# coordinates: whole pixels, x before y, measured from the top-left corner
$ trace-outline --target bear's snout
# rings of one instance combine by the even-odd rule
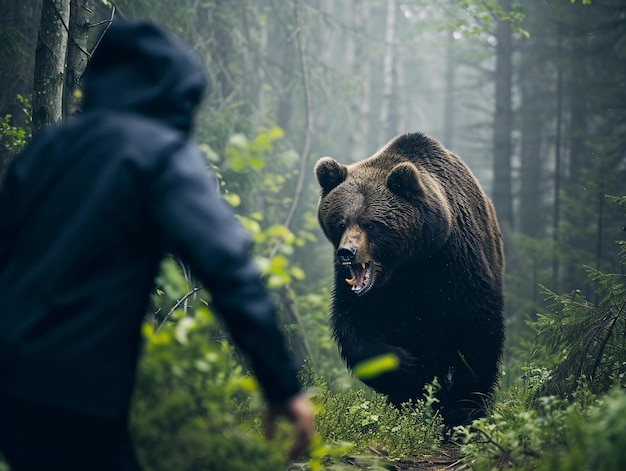
[[[356,248],[347,246],[340,246],[337,251],[337,259],[340,264],[351,264],[355,262],[357,250]]]

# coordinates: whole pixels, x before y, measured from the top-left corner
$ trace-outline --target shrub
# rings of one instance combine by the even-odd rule
[[[368,452],[374,449],[391,460],[396,460],[430,453],[438,448],[442,440],[443,423],[441,417],[435,414],[431,406],[433,400],[431,388],[427,393],[425,400],[404,404],[400,410],[388,403],[385,397],[372,391],[367,391],[361,388],[335,394],[321,380],[314,398],[320,409],[316,416],[316,424],[317,430],[324,440],[334,444],[351,443],[355,452]]]
[[[156,334],[148,323],[144,327],[146,346],[139,370],[131,417],[131,429],[139,458],[146,471],[175,470],[179,471],[212,470],[249,470],[252,462],[255,470],[275,471],[286,468],[287,449],[290,445],[285,427],[272,443],[266,442],[261,434],[260,419],[263,413],[263,403],[256,383],[236,360],[228,343],[223,340],[212,340],[208,334],[214,329],[214,320],[207,309],[198,308],[192,316],[180,318],[182,311],[176,312],[177,322],[164,327]]]

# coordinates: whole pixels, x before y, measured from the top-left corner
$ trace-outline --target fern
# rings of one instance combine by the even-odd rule
[[[590,267],[586,267],[587,276],[593,289],[594,301],[587,299],[578,290],[565,294],[558,294],[544,289],[551,304],[547,312],[540,314],[533,326],[538,331],[537,340],[538,344],[543,345],[557,362],[545,386],[543,393],[570,396],[576,388],[583,377],[595,393],[605,393],[616,383],[624,386],[624,374],[626,370],[626,278],[623,273],[605,273]],[[623,241],[617,241],[620,248],[620,260],[623,268],[626,264],[626,246]],[[626,196],[611,199],[626,208]]]

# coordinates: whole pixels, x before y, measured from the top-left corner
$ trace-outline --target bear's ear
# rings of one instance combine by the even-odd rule
[[[410,201],[417,197],[420,197],[424,191],[423,183],[417,169],[412,163],[404,162],[395,166],[388,175],[386,183],[388,189],[393,193],[405,199]]]
[[[315,175],[325,195],[341,183],[347,178],[348,171],[346,166],[339,163],[330,157],[322,157],[316,164],[314,169]]]

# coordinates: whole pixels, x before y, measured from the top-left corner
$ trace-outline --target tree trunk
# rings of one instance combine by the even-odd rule
[[[496,28],[497,45],[496,50],[495,106],[494,143],[494,158],[493,167],[494,171],[493,198],[498,218],[505,231],[513,229],[514,225],[513,215],[511,163],[512,145],[511,141],[512,115],[511,85],[512,81],[512,50],[511,46],[512,38],[511,29],[508,22],[498,20]],[[511,0],[502,0],[502,6],[505,11],[510,11]]]
[[[292,131],[292,99],[294,76],[293,70],[297,66],[296,61],[296,48],[293,43],[293,41],[289,41],[285,38],[278,46],[281,50],[280,55],[281,60],[280,69],[280,85],[281,89],[277,99],[277,125],[284,130],[288,136]]]
[[[88,50],[88,41],[89,25],[94,14],[94,9],[90,0],[70,0],[70,22],[69,37],[67,47],[67,63],[65,81],[63,117],[70,117],[75,116],[80,113],[82,104],[82,78],[90,57]]]
[[[31,95],[34,63],[34,52],[36,45],[37,32],[41,17],[41,0],[0,0],[0,23],[2,27],[0,38],[3,44],[0,53],[0,62],[11,65],[11,67],[0,67],[0,116],[11,114],[17,124],[22,123],[26,117],[23,113],[22,108],[16,98],[18,94],[26,97]]]
[[[0,0],[0,22],[1,26],[0,41],[3,45],[0,49],[0,64],[10,64],[10,66],[0,67],[0,117],[11,115],[10,124],[21,127],[30,125],[30,117],[17,95],[27,98],[31,96],[33,83],[33,73],[35,60],[34,53],[36,45],[37,32],[41,17],[41,0]],[[0,186],[6,171],[15,153],[0,144]]]
[[[552,290],[558,291],[560,265],[557,250],[559,243],[560,210],[561,198],[561,157],[562,141],[561,136],[562,120],[563,76],[561,64],[557,64],[556,103],[556,124],[555,157],[554,190],[552,227],[553,235],[553,241],[555,250],[552,261],[553,281]],[[562,34],[561,27],[557,24],[557,57],[561,57],[562,51]]]
[[[408,124],[409,109],[408,102],[402,92],[402,91],[407,89],[406,80],[406,72],[407,68],[405,62],[396,59],[394,62],[394,83],[391,103],[393,112],[391,113],[390,128],[391,137],[397,135],[402,132],[411,131]]]
[[[259,45],[258,45],[260,54],[257,55],[253,64],[257,71],[258,77],[258,85],[256,93],[258,127],[268,114],[268,104],[266,86],[268,79],[266,71],[267,65],[266,57],[269,56],[268,51],[269,32],[268,27],[268,22],[266,21],[259,24]]]
[[[396,7],[396,0],[387,0],[386,7],[385,47],[383,67],[383,86],[381,107],[379,117],[379,143],[384,143],[392,137],[390,134],[390,111],[392,99],[394,79],[393,80],[395,45],[395,29]]]
[[[454,97],[455,81],[456,59],[454,52],[454,40],[453,31],[449,31],[446,46],[446,66],[445,89],[444,120],[443,145],[450,149],[453,149],[454,127]]]
[[[520,152],[521,170],[519,217],[519,228],[522,233],[529,236],[539,236],[545,228],[541,221],[542,214],[541,201],[543,175],[541,145],[543,137],[544,119],[542,95],[546,94],[544,69],[541,62],[545,62],[540,51],[538,41],[530,39],[523,44],[522,55],[522,62],[520,68],[520,98],[521,146]]]
[[[569,129],[566,135],[569,147],[569,165],[567,165],[567,183],[576,185],[580,184],[583,172],[592,166],[592,154],[587,141],[592,126],[589,120],[593,106],[590,102],[591,98],[598,99],[594,94],[594,74],[602,71],[594,71],[594,66],[597,62],[597,52],[593,47],[593,43],[588,35],[580,33],[573,37],[566,35],[566,50],[562,53],[567,59],[569,70],[573,71],[567,82],[566,94],[570,112]],[[583,25],[586,19],[584,14],[578,9],[573,9],[575,21]]]
[[[352,103],[352,108],[356,123],[354,131],[351,135],[352,139],[350,145],[350,155],[353,162],[360,160],[368,156],[368,136],[370,135],[371,91],[371,61],[368,57],[366,44],[361,40],[355,40],[355,49],[352,76],[360,79],[358,85],[358,91]],[[370,17],[370,6],[369,1],[360,1],[352,0],[352,27],[356,32],[360,29],[369,30],[368,24]]]
[[[44,0],[41,17],[40,28],[37,44],[34,78],[33,107],[33,133],[44,127],[60,121],[62,117],[63,94],[68,32],[69,16],[70,9],[68,0]]]
[[[521,96],[522,101],[520,113],[523,124],[521,140],[521,178],[519,218],[520,230],[524,235],[537,236],[542,233],[541,214],[541,192],[542,174],[541,155],[542,123],[539,110],[541,104],[537,102],[536,92],[522,85]]]

